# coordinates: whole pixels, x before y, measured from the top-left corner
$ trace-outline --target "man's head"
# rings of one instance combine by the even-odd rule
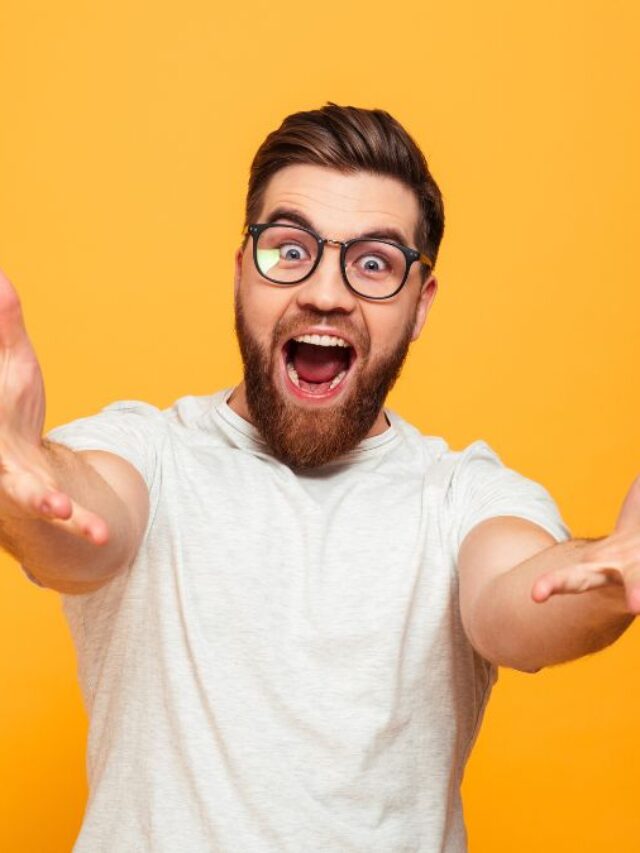
[[[245,223],[279,225],[247,236],[236,257],[236,325],[244,366],[244,381],[231,398],[230,405],[256,425],[274,454],[293,468],[317,468],[356,446],[363,439],[386,429],[382,405],[400,370],[411,342],[419,336],[438,287],[432,272],[443,231],[444,219],[441,195],[418,148],[401,126],[386,112],[328,105],[323,109],[293,114],[263,142],[252,163]],[[341,248],[338,244],[365,237],[365,241]]]

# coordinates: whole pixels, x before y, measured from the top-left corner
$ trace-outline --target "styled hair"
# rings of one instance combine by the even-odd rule
[[[418,202],[420,213],[415,236],[416,246],[435,263],[444,229],[444,207],[441,193],[429,170],[426,158],[414,140],[396,119],[384,110],[341,106],[329,101],[323,108],[293,113],[285,118],[279,128],[269,134],[256,152],[251,166],[246,203],[245,227],[259,217],[267,184],[276,172],[290,165],[301,164],[326,166],[348,173],[364,171],[396,178],[414,192]]]

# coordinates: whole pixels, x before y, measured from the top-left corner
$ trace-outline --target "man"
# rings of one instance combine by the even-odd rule
[[[616,640],[640,610],[640,478],[631,486],[613,533],[599,540],[573,539],[546,489],[505,466],[484,440],[452,452],[443,438],[423,435],[383,405],[411,344],[422,331],[438,287],[433,272],[444,224],[441,195],[415,142],[388,113],[333,105],[290,116],[260,147],[251,169],[245,239],[236,256],[236,324],[244,365],[244,382],[208,397],[184,396],[164,411],[139,401],[120,401],[41,437],[45,415],[42,379],[13,288],[3,279],[0,308],[3,377],[0,437],[2,542],[36,583],[61,592],[78,653],[80,682],[91,721],[88,746],[90,797],[75,851],[214,851],[258,853],[465,851],[467,842],[458,787],[500,664],[529,672],[601,649]]]

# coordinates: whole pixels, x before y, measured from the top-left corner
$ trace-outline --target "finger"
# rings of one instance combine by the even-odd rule
[[[0,480],[4,494],[11,500],[17,512],[24,516],[39,518],[44,521],[75,536],[87,539],[97,545],[104,544],[108,539],[108,526],[100,516],[84,508],[65,493],[42,483],[41,479],[31,471],[22,470],[16,473],[3,475]]]
[[[48,518],[69,518],[72,513],[72,508],[71,499],[64,493],[56,490],[36,494],[33,500],[33,508],[36,513],[41,514]]]
[[[574,594],[610,584],[622,584],[622,578],[620,568],[612,566],[611,563],[593,564],[580,563],[570,567],[549,572],[537,578],[531,589],[531,595],[534,601],[539,603],[545,601],[555,594]]]
[[[640,474],[633,482],[625,497],[615,525],[616,532],[636,531],[640,531]]]
[[[83,507],[63,492],[56,490],[37,495],[33,501],[34,509],[43,519],[54,526],[73,534],[90,540],[95,544],[104,544],[108,538],[108,529],[104,520],[99,516]]]
[[[72,534],[87,539],[95,544],[104,544],[108,538],[108,528],[105,521],[99,516],[83,507],[63,492],[56,490],[37,495],[32,502],[34,509],[39,516],[53,526],[63,529]]]
[[[626,600],[629,611],[634,614],[640,614],[640,562],[635,562],[626,567],[623,576],[625,588]]]
[[[3,461],[3,470],[0,474],[0,493],[4,504],[8,505],[8,513],[28,517],[44,515],[48,516],[57,515],[66,517],[71,513],[70,501],[64,494],[55,488],[48,478],[38,471],[23,467],[11,467],[5,457]]]
[[[68,518],[44,516],[44,520],[53,526],[66,531],[75,536],[86,539],[96,545],[103,545],[108,541],[109,537],[108,527],[104,519],[67,497],[71,506],[71,512]]]
[[[24,321],[19,295],[5,274],[0,270],[0,349],[14,347],[28,337]]]

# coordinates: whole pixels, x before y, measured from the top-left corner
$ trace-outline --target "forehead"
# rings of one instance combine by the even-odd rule
[[[278,208],[290,209],[303,214],[322,236],[345,240],[376,229],[393,228],[402,234],[406,243],[413,245],[419,214],[418,203],[415,194],[396,178],[366,172],[346,173],[323,166],[297,164],[280,169],[270,180],[266,187],[259,219],[263,221]]]

